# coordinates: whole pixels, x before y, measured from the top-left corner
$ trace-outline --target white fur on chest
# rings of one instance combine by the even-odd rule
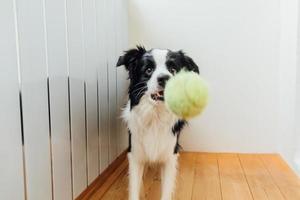
[[[172,132],[172,128],[178,119],[176,116],[166,109],[165,105],[162,102],[156,103],[150,101],[146,98],[142,98],[137,106],[130,110],[130,105],[129,101],[123,113],[123,117],[126,122],[129,129],[131,133],[131,144],[132,146],[131,151],[134,156],[140,161],[147,162],[162,162],[166,161],[169,157],[173,155],[174,150],[176,143],[176,136]]]

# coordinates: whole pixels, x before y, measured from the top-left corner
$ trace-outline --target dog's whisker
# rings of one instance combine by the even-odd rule
[[[139,97],[144,94],[145,93],[143,93],[145,88],[142,88],[137,95],[137,98],[141,98]]]
[[[141,90],[145,89],[147,86],[144,86],[140,87],[131,92],[133,94],[137,93]]]
[[[139,92],[141,90],[146,88],[144,87],[140,87],[142,88],[138,88],[130,93],[135,94]]]
[[[147,81],[143,81],[141,82],[140,82],[133,86],[133,88],[137,87],[137,86],[142,84],[147,83]]]
[[[145,86],[140,86],[138,87],[134,87],[134,89],[130,92],[134,92],[134,91],[144,87],[147,87]]]

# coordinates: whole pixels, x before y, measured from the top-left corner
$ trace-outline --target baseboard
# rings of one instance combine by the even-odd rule
[[[124,161],[126,161],[127,150],[121,154],[121,155],[116,158],[116,160],[111,163],[94,181],[75,199],[78,200],[88,200],[97,191],[99,198],[100,199],[111,185],[118,177],[124,170],[124,167],[127,167],[128,163]],[[124,166],[121,169],[120,166]],[[119,170],[117,169],[120,168]]]
[[[299,178],[300,176],[300,154],[297,154],[295,159],[294,160],[294,167],[296,172]]]

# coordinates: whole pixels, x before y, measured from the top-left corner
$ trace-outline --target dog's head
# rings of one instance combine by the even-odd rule
[[[150,102],[157,103],[157,104],[164,100],[164,88],[169,78],[173,76],[178,72],[184,68],[185,70],[192,71],[199,73],[198,67],[191,58],[187,56],[181,51],[176,51],[157,49],[152,49],[147,51],[144,47],[138,46],[136,48],[126,51],[124,55],[119,58],[117,65],[118,66],[124,65],[129,74],[130,84],[128,92],[131,104],[131,108],[138,104],[141,98],[144,97],[148,98]]]

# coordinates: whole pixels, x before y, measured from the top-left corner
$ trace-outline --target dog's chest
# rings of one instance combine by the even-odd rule
[[[175,145],[176,143],[176,138],[173,134],[171,130],[172,127],[169,125],[164,127],[160,126],[154,126],[156,125],[152,126],[151,126],[146,129],[139,128],[135,131],[132,134],[132,148],[134,152],[132,153],[136,154],[140,154],[138,156],[146,161],[152,162],[156,162],[163,161],[167,160],[169,156],[173,154]]]
[[[128,127],[132,135],[131,136],[132,153],[136,156],[141,160],[148,162],[161,162],[166,160],[173,154],[176,143],[176,136],[172,133],[172,128],[178,119],[163,106],[159,107],[142,103],[142,104],[133,109],[126,114],[126,119]]]

